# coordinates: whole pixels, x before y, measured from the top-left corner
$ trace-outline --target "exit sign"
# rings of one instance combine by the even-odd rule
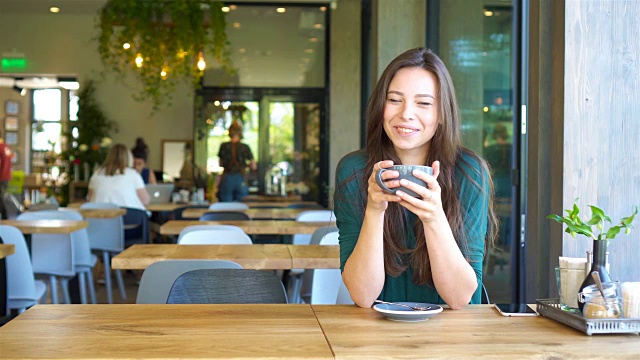
[[[27,63],[25,58],[4,58],[4,56],[1,60],[0,67],[3,70],[8,70],[25,69],[26,67],[26,63]]]

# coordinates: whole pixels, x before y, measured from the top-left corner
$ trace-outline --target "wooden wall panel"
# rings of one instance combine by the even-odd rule
[[[640,58],[640,1],[593,0],[589,1],[566,1],[565,8],[564,148],[563,209],[572,206],[575,198],[579,198],[579,206],[589,215],[587,204],[599,205],[615,221],[630,214],[634,205],[640,205],[640,152],[638,148],[640,141]],[[640,218],[637,218],[635,231],[627,236],[619,236],[609,244],[612,279],[624,281],[632,280],[640,281]],[[581,235],[576,240],[565,234],[563,244],[563,255],[568,256],[584,256],[586,250],[591,249],[591,242]]]

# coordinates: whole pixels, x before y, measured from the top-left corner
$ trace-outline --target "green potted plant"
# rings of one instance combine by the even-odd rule
[[[575,238],[578,234],[586,236],[593,240],[593,261],[590,273],[597,270],[603,283],[612,281],[606,269],[606,253],[609,240],[613,239],[624,229],[625,234],[629,234],[632,228],[632,223],[638,211],[637,205],[632,214],[621,219],[617,224],[607,227],[606,223],[613,224],[611,218],[600,208],[594,205],[590,205],[592,216],[586,221],[580,218],[580,209],[575,201],[573,207],[565,210],[566,215],[562,216],[555,214],[548,215],[547,218],[566,225],[565,232]],[[579,288],[579,293],[586,287],[595,283],[592,276],[587,276]],[[579,307],[582,311],[583,303],[579,302]]]
[[[191,83],[197,88],[206,68],[210,68],[214,64],[207,64],[204,59],[215,59],[228,74],[233,74],[228,39],[226,33],[226,14],[223,10],[224,3],[218,0],[144,0],[108,0],[97,17],[97,35],[98,51],[106,70],[110,70],[120,75],[131,74],[138,80],[137,92],[133,98],[137,100],[151,99],[155,111],[169,103],[178,83]],[[119,76],[124,81],[128,76]]]

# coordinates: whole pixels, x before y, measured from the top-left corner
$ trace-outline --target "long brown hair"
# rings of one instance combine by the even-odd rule
[[[108,153],[103,166],[105,175],[110,176],[120,174],[124,174],[125,169],[131,166],[133,156],[127,147],[123,144],[114,144],[110,149]]]
[[[447,68],[440,58],[430,50],[425,48],[416,48],[407,51],[394,59],[385,69],[375,87],[369,100],[366,117],[367,125],[366,151],[368,159],[361,183],[362,192],[366,194],[366,187],[373,168],[378,161],[391,159],[396,164],[401,164],[401,160],[395,152],[393,144],[385,132],[383,124],[384,109],[390,82],[401,68],[422,68],[433,74],[437,80],[437,94],[440,122],[431,141],[425,164],[430,166],[437,159],[441,165],[438,180],[442,190],[441,195],[442,205],[457,244],[464,254],[468,254],[468,243],[463,224],[463,213],[459,200],[459,185],[455,180],[455,174],[458,170],[473,183],[483,193],[488,184],[481,184],[472,179],[486,179],[489,183],[489,215],[485,246],[493,246],[498,221],[493,209],[493,186],[489,170],[485,161],[461,145],[461,121],[453,83]],[[414,270],[414,283],[433,285],[429,256],[424,236],[424,229],[420,219],[413,224],[414,232],[417,240],[415,249],[407,249],[403,228],[408,222],[407,216],[401,205],[390,201],[384,219],[384,256],[385,272],[395,277],[411,266]],[[478,164],[470,164],[467,159],[471,159]],[[477,173],[472,175],[467,173],[468,169]]]

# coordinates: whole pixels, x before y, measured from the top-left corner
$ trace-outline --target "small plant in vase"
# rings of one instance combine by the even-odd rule
[[[575,202],[573,208],[565,210],[566,216],[562,216],[554,214],[548,215],[547,218],[566,225],[565,232],[570,234],[574,239],[578,233],[593,239],[593,261],[590,272],[597,271],[600,276],[602,282],[610,282],[612,281],[606,269],[606,256],[608,241],[615,238],[624,229],[624,234],[629,234],[633,227],[632,223],[638,211],[637,206],[631,215],[624,217],[615,225],[610,226],[606,228],[607,223],[612,224],[611,218],[600,208],[590,204],[592,215],[587,221],[583,221],[579,216],[580,210]],[[592,276],[587,276],[579,288],[579,293],[586,287],[595,283]],[[580,310],[582,310],[584,303],[578,302]]]

